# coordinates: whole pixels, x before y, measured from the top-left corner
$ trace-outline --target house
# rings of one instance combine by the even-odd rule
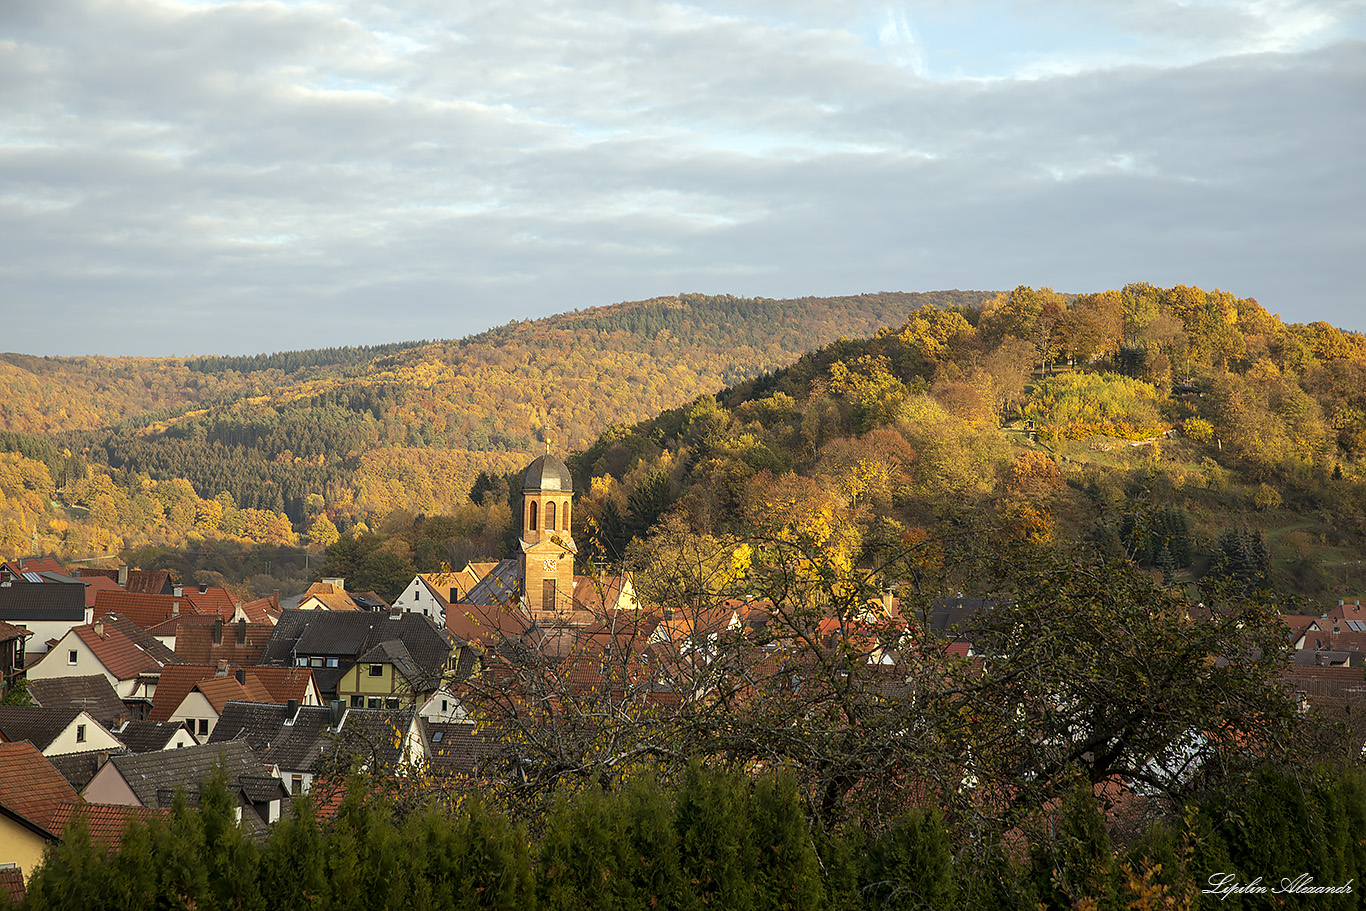
[[[113,732],[125,745],[130,752],[142,753],[183,748],[201,743],[188,730],[185,724],[174,722],[144,721],[129,721]]]
[[[34,704],[46,708],[76,708],[85,710],[101,724],[112,731],[130,718],[130,711],[119,698],[108,678],[101,674],[35,679],[28,680],[29,695]]]
[[[94,607],[94,617],[116,613],[133,621],[144,629],[148,630],[166,621],[184,614],[196,614],[213,613],[199,607],[191,597],[185,595],[182,589],[177,588],[170,595],[133,593],[121,591],[101,591],[97,594]]]
[[[210,738],[210,744],[242,740],[285,782],[291,796],[308,793],[320,768],[320,761],[327,749],[334,726],[341,721],[342,710],[327,706],[281,705],[233,701],[227,704]]]
[[[53,573],[64,576],[68,575],[67,570],[58,563],[53,556],[48,555],[39,557],[26,557],[0,563],[0,582],[24,579],[34,582],[40,581],[38,577],[44,573]]]
[[[7,692],[10,682],[25,668],[25,657],[26,639],[34,634],[31,631],[0,620],[0,692]]]
[[[29,741],[46,756],[69,753],[119,750],[125,747],[109,730],[86,711],[70,708],[44,708],[28,706],[0,706],[0,739],[9,742]]]
[[[230,668],[226,666],[177,665],[164,671],[148,720],[181,724],[202,742],[209,739],[224,707],[232,701],[270,702],[285,704],[291,699],[302,705],[320,705],[321,701],[311,670],[304,668]]]
[[[223,662],[235,666],[252,666],[257,664],[274,627],[273,622],[249,622],[245,616],[226,624],[221,617],[201,617],[181,618],[172,633],[174,651],[188,664],[213,665]]]
[[[149,807],[169,807],[177,791],[184,791],[191,803],[197,802],[199,792],[206,780],[221,768],[237,805],[237,819],[252,834],[263,834],[265,826],[278,820],[288,798],[282,783],[243,741],[207,744],[174,750],[140,754],[114,754],[83,790],[86,801],[97,803]]]
[[[445,627],[447,611],[451,603],[451,597],[458,589],[451,584],[457,574],[451,573],[437,573],[433,574],[418,574],[395,600],[392,607],[408,612],[418,613],[431,618],[440,627]]]
[[[0,743],[0,823],[0,866],[13,865],[20,869],[26,882],[41,861],[46,847],[60,838],[61,830],[56,823],[63,803],[80,801],[77,793],[30,742]]]
[[[41,653],[48,650],[49,642],[61,639],[75,626],[90,622],[91,612],[85,605],[84,586],[56,584],[30,580],[20,577],[0,582],[0,620],[30,631],[34,634],[25,647],[31,653]]]
[[[107,569],[86,567],[77,570],[77,576],[84,579],[102,577],[112,580],[119,588],[129,592],[147,594],[172,594],[174,586],[169,570],[157,570],[147,571],[139,569],[130,569],[125,563],[114,569]]]
[[[321,696],[326,700],[339,697],[338,684],[360,658],[380,643],[399,640],[421,673],[430,677],[459,668],[460,649],[466,644],[437,627],[429,617],[397,611],[331,611],[294,609],[284,611],[262,654],[260,666],[311,668]],[[353,688],[347,695],[361,695],[364,690]]]
[[[442,723],[424,722],[424,728],[427,738],[427,757],[428,767],[432,774],[441,777],[461,776],[468,777],[475,774],[479,761],[492,753],[495,748],[487,734],[479,732],[475,724],[467,723]]]
[[[73,627],[38,661],[28,669],[29,680],[100,674],[108,680],[121,700],[140,711],[149,706],[163,667],[180,661],[177,656],[130,622],[107,617],[89,624]]]
[[[367,610],[344,587],[344,578],[326,578],[318,582],[313,583],[304,593],[296,609],[303,610],[354,611]]]
[[[396,774],[420,768],[427,762],[427,739],[420,719],[414,711],[396,711],[347,708],[327,748],[336,754],[356,759],[363,769],[384,769]]]
[[[124,806],[108,807],[85,804],[73,787],[30,742],[0,743],[0,868],[18,869],[25,882],[42,859],[44,848],[62,838],[73,820],[79,817],[84,821],[94,843],[117,846],[130,822],[165,815],[160,811],[146,811]]]

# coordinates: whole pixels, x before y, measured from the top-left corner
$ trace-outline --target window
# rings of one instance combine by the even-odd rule
[[[538,504],[533,500],[529,505],[529,512],[528,529],[533,531],[537,529],[538,525]]]
[[[441,702],[441,711],[444,715],[448,710],[448,701],[444,698]]]
[[[368,707],[372,709],[379,709],[383,707],[383,700],[378,697],[369,697],[368,702]]]
[[[556,521],[556,505],[554,501],[546,503],[546,526],[547,530],[554,530]]]
[[[352,695],[350,698],[350,703],[351,707],[360,708],[365,708],[365,702],[364,697],[357,695]]]
[[[303,775],[296,774],[291,776],[290,787],[290,793],[294,796],[300,796],[303,792]]]
[[[570,515],[569,502],[565,502],[562,511],[562,530],[566,531],[570,531]]]
[[[311,666],[317,668],[321,668],[325,666],[326,661],[325,657],[315,656],[310,659]]]
[[[421,590],[422,589],[418,588],[414,590],[414,600],[416,601],[421,600]]]
[[[86,742],[86,730],[87,726],[84,724],[79,724],[76,728],[76,743],[82,743]]]
[[[307,667],[309,662],[307,656],[298,656],[295,660],[295,666],[302,667]]]
[[[326,658],[326,667],[331,668],[337,668],[338,666],[339,659],[334,657]]]
[[[542,610],[554,610],[556,602],[556,579],[544,579],[543,583]]]
[[[396,698],[387,698],[385,704],[386,709],[397,710],[399,707],[399,700]]]
[[[383,676],[383,669],[384,665],[380,664],[371,664],[369,667],[369,677],[379,677]]]
[[[198,719],[198,733],[200,736],[207,737],[209,733],[209,719]]]
[[[68,657],[67,662],[69,666],[73,666],[77,664],[78,660],[78,651],[73,649],[68,652]]]

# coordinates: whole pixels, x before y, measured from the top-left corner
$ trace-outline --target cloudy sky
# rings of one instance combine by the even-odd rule
[[[1253,297],[1288,321],[1324,320],[1366,331],[1366,0],[693,0],[303,0],[0,0],[0,349],[52,355],[242,353],[466,335],[509,320],[684,291],[774,297],[1030,285],[1085,292],[1140,281],[1195,284]]]

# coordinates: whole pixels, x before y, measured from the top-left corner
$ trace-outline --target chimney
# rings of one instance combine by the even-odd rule
[[[223,622],[221,617],[215,619],[213,627],[213,645],[222,645]]]
[[[127,586],[129,570],[127,564],[122,564],[118,567],[117,576],[117,584],[121,587]]]
[[[246,618],[239,618],[236,627],[236,644],[242,646],[246,644]]]
[[[172,617],[177,617],[180,612],[180,606],[179,601],[173,601],[171,613]]]
[[[184,591],[183,587],[177,585],[173,590],[172,595],[177,598],[183,597]]]
[[[216,676],[226,676],[227,670],[227,662],[224,660],[218,660],[217,665]]]
[[[93,630],[96,636],[100,638],[104,638],[104,624],[102,619],[100,620],[96,620],[93,625]]]
[[[272,602],[275,607],[279,609],[280,601],[280,589],[275,589],[272,593]]]
[[[246,677],[244,668],[238,668],[235,672],[235,676],[238,683],[245,686]]]

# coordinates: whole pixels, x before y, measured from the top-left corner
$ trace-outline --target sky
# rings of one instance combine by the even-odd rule
[[[670,3],[647,0],[0,0],[0,350],[46,355],[240,354],[469,335],[514,320],[682,292],[770,297],[1045,286],[1068,292],[1100,291],[1134,281],[1226,289],[1296,323],[1319,319],[1366,332],[1366,0],[700,0]]]

